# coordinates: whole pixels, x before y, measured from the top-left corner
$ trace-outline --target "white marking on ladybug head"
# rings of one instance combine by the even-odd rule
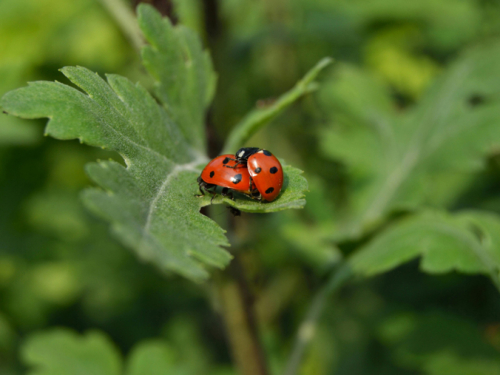
[[[240,157],[242,157],[245,153],[245,151],[241,151],[238,155]]]

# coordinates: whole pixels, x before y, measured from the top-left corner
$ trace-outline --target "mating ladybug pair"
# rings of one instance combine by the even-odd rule
[[[202,195],[204,195],[204,190],[211,193],[215,196],[214,190],[218,186],[222,187],[221,195],[230,197],[234,200],[233,193],[235,191],[241,193],[253,199],[261,201],[273,201],[280,193],[283,183],[283,170],[281,165],[277,158],[268,151],[258,148],[252,147],[250,148],[241,148],[235,155],[227,154],[219,156],[210,161],[204,169],[198,179],[199,188]]]

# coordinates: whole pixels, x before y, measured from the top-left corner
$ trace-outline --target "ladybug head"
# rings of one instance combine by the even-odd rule
[[[246,160],[252,155],[256,153],[262,149],[255,147],[248,147],[246,148],[241,148],[237,151],[235,155],[238,160]]]

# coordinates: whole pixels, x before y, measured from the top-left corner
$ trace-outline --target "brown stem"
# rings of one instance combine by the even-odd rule
[[[220,36],[221,32],[221,21],[219,15],[219,8],[217,0],[203,0],[204,15],[205,29],[207,33],[210,43],[212,43]]]
[[[203,16],[204,26],[206,33],[207,41],[212,57],[214,65],[218,66],[220,61],[220,57],[224,52],[223,48],[221,48],[221,44],[223,44],[224,31],[219,13],[219,5],[217,0],[201,0],[203,7]],[[213,112],[213,108],[210,108],[207,114],[207,132],[209,156],[213,157],[218,156],[222,148],[223,141],[218,133],[212,118]]]
[[[215,284],[228,339],[232,356],[239,373],[243,375],[269,375],[263,349],[258,336],[258,326],[255,318],[253,298],[238,254],[237,253],[228,268],[223,272],[214,277]],[[216,66],[224,52],[223,43],[225,29],[219,13],[219,5],[218,0],[202,0],[203,4],[205,28],[207,37],[213,60]],[[222,142],[212,120],[212,111],[208,111],[206,120],[208,140],[208,152],[211,157],[218,155],[222,147]],[[235,232],[235,221],[243,218],[236,218],[227,211],[225,218],[227,219],[223,226],[227,228],[228,236],[232,243],[238,240],[232,237]]]
[[[228,268],[217,281],[218,293],[225,325],[233,359],[241,375],[269,375],[264,353],[258,335],[258,330],[255,318],[253,299],[241,264],[237,256]]]

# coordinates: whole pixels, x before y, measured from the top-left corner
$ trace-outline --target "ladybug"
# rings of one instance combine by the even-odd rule
[[[236,159],[230,159],[236,162],[234,165],[230,166],[226,164],[225,166],[229,168],[240,168],[240,166],[246,166],[248,170],[249,174],[261,196],[260,200],[273,201],[279,194],[283,185],[283,169],[278,159],[270,152],[266,150],[254,147],[247,148],[241,148],[235,153]]]
[[[233,193],[235,191],[242,193],[254,199],[260,199],[260,194],[253,183],[246,165],[243,165],[233,158],[234,155],[226,154],[217,157],[212,160],[206,165],[198,179],[199,189],[201,194],[198,197],[205,195],[204,190],[213,194],[212,201],[216,194],[214,190],[218,186],[222,187],[221,196],[228,196],[234,200]]]

